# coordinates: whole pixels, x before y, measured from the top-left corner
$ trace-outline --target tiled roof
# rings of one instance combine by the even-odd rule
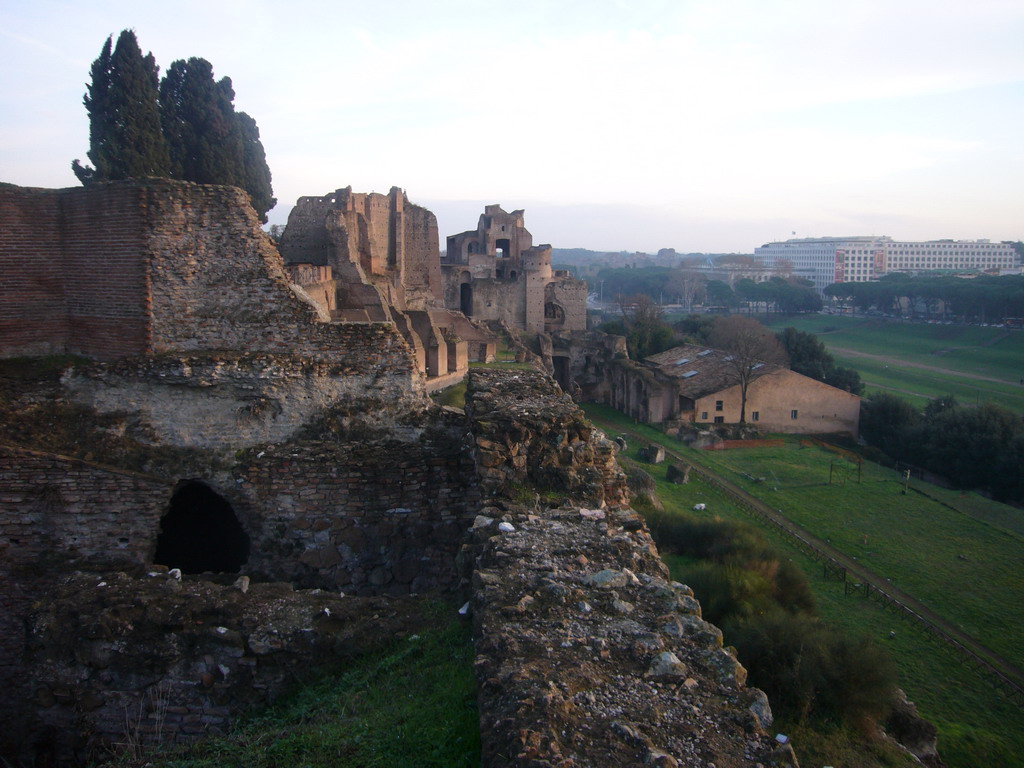
[[[677,385],[679,394],[693,400],[725,389],[738,383],[734,367],[729,364],[732,359],[728,352],[697,345],[683,345],[644,359],[644,364],[656,370],[659,376],[680,380]],[[756,375],[761,375],[780,369],[777,365],[759,364]]]

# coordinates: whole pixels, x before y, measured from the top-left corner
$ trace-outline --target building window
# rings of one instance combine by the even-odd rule
[[[702,412],[701,415],[701,420],[707,420],[708,416],[708,412]]]
[[[722,400],[717,400],[715,404],[715,410],[718,411],[723,411],[723,408],[724,404]]]
[[[759,421],[759,411],[753,411],[752,414],[752,420],[756,422],[757,421]]]
[[[792,411],[791,409],[791,419],[796,420],[798,417],[798,411],[797,409],[793,409]]]
[[[724,416],[717,416],[715,417],[714,418],[714,423],[718,424],[720,423],[724,423]]]

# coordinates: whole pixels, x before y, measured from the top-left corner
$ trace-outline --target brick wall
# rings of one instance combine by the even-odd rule
[[[4,276],[0,288],[0,356],[55,354],[69,352],[107,360],[144,351],[148,340],[148,293],[144,239],[145,196],[142,189],[131,185],[103,185],[87,189],[47,190],[0,186],[0,265]]]
[[[0,445],[0,557],[10,563],[36,563],[58,551],[68,557],[77,556],[138,563],[151,562],[160,517],[166,510],[172,491],[171,483],[160,479],[68,458]]]

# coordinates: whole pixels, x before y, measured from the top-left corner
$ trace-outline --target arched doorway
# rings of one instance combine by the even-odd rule
[[[249,539],[228,502],[204,483],[197,481],[186,481],[180,485],[172,496],[167,513],[161,518],[154,562],[180,569],[184,573],[221,572],[238,572],[249,557]]]
[[[472,290],[471,284],[467,282],[460,285],[460,311],[468,317],[472,316],[473,303]]]

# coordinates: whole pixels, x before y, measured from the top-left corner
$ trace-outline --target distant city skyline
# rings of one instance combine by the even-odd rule
[[[92,3],[0,0],[5,22],[0,32],[0,181],[26,186],[76,187],[70,160],[88,161],[88,120],[82,101],[92,61],[108,36],[133,27],[144,52],[152,51],[163,72],[176,59],[200,56],[212,62],[217,77],[232,77],[237,107],[256,118],[279,200],[269,222],[283,224],[298,196],[325,194],[339,187],[384,192],[394,184],[438,216],[440,238],[473,228],[485,205],[498,202],[507,210],[523,208],[535,242],[605,251],[751,252],[764,243],[798,237],[887,235],[899,240],[1024,240],[1024,45],[1024,4],[1007,0],[952,1],[676,0],[525,2],[514,5],[463,0],[356,2],[137,3],[107,0]]]

